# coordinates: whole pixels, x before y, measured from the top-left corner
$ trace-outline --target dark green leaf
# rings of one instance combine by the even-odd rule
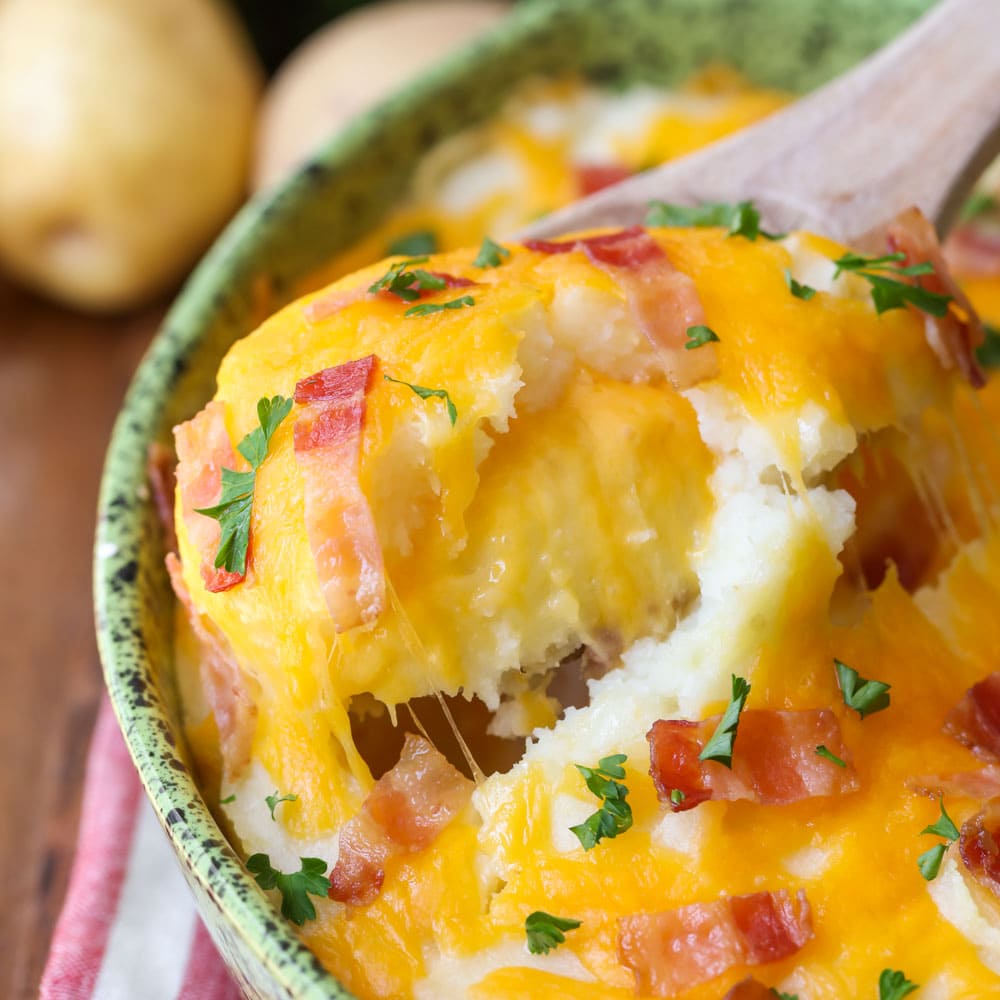
[[[720,338],[710,327],[703,325],[695,325],[687,328],[686,332],[688,339],[685,343],[685,349],[689,350],[698,348],[710,342],[719,342]]]
[[[743,678],[732,674],[732,697],[712,736],[699,755],[700,760],[717,762],[731,769],[734,742],[738,732],[739,719],[750,690],[750,684]]]
[[[881,972],[879,983],[879,1000],[900,1000],[917,989],[917,985],[907,980],[903,972],[886,969]]]
[[[841,768],[846,768],[846,762],[834,754],[824,745],[818,745],[815,749],[816,754],[821,757],[830,761]]]
[[[960,833],[957,827],[951,818],[947,813],[943,805],[943,797],[939,798],[940,818],[933,824],[923,829],[920,834],[928,834],[940,836],[951,842],[958,839]]]
[[[565,941],[565,936],[563,932],[575,929],[581,926],[581,921],[553,916],[542,911],[534,911],[525,919],[525,927],[528,949],[533,954],[545,954]]]
[[[445,399],[447,412],[452,426],[456,423],[458,414],[457,409],[447,390],[423,387],[384,374],[384,380],[406,386],[412,390],[416,395],[423,399],[434,397]]]
[[[265,797],[265,801],[269,809],[272,820],[276,821],[275,813],[275,809],[277,805],[283,802],[292,802],[297,801],[297,795],[293,794],[281,795],[277,789],[273,794]]]
[[[772,987],[770,992],[780,1000],[799,1000],[798,994],[791,994],[779,991],[776,988]]]
[[[282,898],[281,912],[287,919],[300,926],[310,919],[315,919],[316,912],[312,901],[308,898],[309,894],[320,897],[326,897],[330,888],[330,880],[325,874],[327,866],[324,860],[316,858],[300,858],[301,868],[297,873],[285,874],[273,868],[268,855],[257,853],[248,858],[246,866],[262,889],[278,889]]]
[[[270,399],[260,398],[257,406],[259,426],[245,436],[238,446],[239,451],[255,470],[260,466],[266,457],[273,434],[292,408],[292,400],[279,395]]]
[[[946,844],[940,843],[921,854],[918,858],[918,867],[924,879],[931,882],[937,876],[947,848]]]
[[[927,290],[918,285],[914,285],[879,275],[860,272],[860,276],[872,286],[872,299],[878,314],[895,309],[903,308],[909,304],[920,310],[936,317],[944,317],[947,313],[952,296]]]
[[[726,227],[729,236],[740,235],[752,241],[759,235],[769,239],[781,239],[784,235],[768,233],[760,229],[760,213],[751,201],[743,201],[736,203],[706,202],[693,206],[683,206],[655,200],[649,204],[645,221],[651,226],[686,227]]]
[[[509,257],[510,251],[489,238],[485,236],[473,265],[480,268],[494,268],[500,266],[503,258]]]
[[[785,269],[784,273],[785,277],[786,283],[793,296],[807,302],[816,295],[816,289],[810,286],[800,283],[794,279],[789,269]]]
[[[889,691],[891,686],[883,682],[863,678],[853,669],[835,658],[834,662],[845,705],[857,711],[862,719],[869,715],[886,709],[890,703]]]
[[[404,318],[420,317],[447,310],[453,310],[473,306],[475,301],[471,295],[464,295],[457,299],[442,303],[425,303],[410,307],[404,313]]]
[[[985,337],[983,343],[975,350],[978,363],[986,368],[1000,367],[1000,330],[988,324],[984,324]]]
[[[628,759],[623,753],[602,758],[595,769],[576,764],[577,769],[583,777],[589,790],[602,802],[601,808],[581,824],[570,828],[580,841],[585,850],[590,850],[605,838],[613,839],[630,828],[633,821],[631,806],[625,801],[628,794],[628,788],[614,779],[626,777],[622,764]]]
[[[403,235],[390,242],[386,250],[386,255],[403,255],[409,257],[425,257],[436,252],[439,248],[438,240],[434,232],[429,230],[418,230]]]
[[[427,261],[425,256],[404,260],[391,265],[387,272],[369,287],[369,293],[374,294],[385,291],[407,302],[415,301],[423,291],[439,291],[446,287],[446,280],[414,266]]]

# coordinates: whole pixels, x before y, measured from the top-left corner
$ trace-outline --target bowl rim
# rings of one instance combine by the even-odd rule
[[[465,46],[332,137],[284,182],[253,197],[235,216],[196,267],[166,315],[133,376],[111,434],[99,490],[92,579],[98,649],[113,710],[149,801],[197,895],[214,906],[224,927],[238,938],[241,952],[256,961],[286,995],[309,1000],[353,1000],[351,996],[280,917],[226,839],[179,753],[148,653],[144,597],[150,583],[143,553],[150,516],[146,471],[146,447],[155,440],[168,400],[211,319],[227,310],[219,278],[231,279],[252,257],[261,239],[262,221],[293,214],[313,195],[312,173],[348,162],[376,133],[408,113],[415,101],[430,100],[474,69],[480,58],[501,59],[515,52],[555,18],[586,17],[593,0],[523,0],[490,32]],[[896,0],[896,13],[926,5],[930,0]]]

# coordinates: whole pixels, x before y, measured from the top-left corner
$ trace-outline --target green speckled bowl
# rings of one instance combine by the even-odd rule
[[[269,288],[274,309],[285,302],[298,281],[371,228],[403,184],[418,157],[439,139],[488,115],[525,76],[579,71],[610,84],[640,80],[671,86],[711,60],[729,63],[759,82],[800,92],[821,83],[889,39],[929,6],[929,0],[525,0],[495,34],[462,52],[344,131],[310,164],[276,192],[250,203],[236,218],[191,278],[135,376],[112,437],[101,489],[94,578],[99,645],[111,699],[148,794],[171,839],[210,932],[247,997],[347,998],[348,994],[326,973],[247,875],[203,801],[189,771],[177,719],[171,643],[172,597],[163,564],[162,540],[145,484],[145,454],[149,442],[168,439],[171,426],[194,413],[213,393],[216,368],[228,347],[260,321],[260,287]]]

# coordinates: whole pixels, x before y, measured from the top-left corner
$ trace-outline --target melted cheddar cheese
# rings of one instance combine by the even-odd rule
[[[372,285],[389,266],[379,263],[286,307],[230,350],[217,379],[233,443],[255,427],[257,399],[291,392],[304,377],[374,353],[379,374],[366,395],[358,477],[383,549],[387,604],[374,622],[337,633],[324,601],[309,540],[291,418],[279,426],[256,479],[247,580],[221,593],[207,593],[183,518],[177,524],[184,579],[196,607],[224,635],[257,694],[251,767],[220,779],[226,819],[245,852],[266,851],[287,872],[305,855],[336,861],[339,831],[374,785],[365,727],[384,736],[425,723],[428,695],[479,700],[492,713],[494,734],[531,737],[514,765],[479,778],[470,806],[425,849],[390,859],[376,901],[356,907],[322,899],[301,934],[323,963],[358,997],[634,997],[634,977],[618,956],[618,919],[740,893],[805,889],[816,935],[791,957],[750,971],[764,982],[808,1000],[874,995],[882,968],[902,968],[927,997],[980,998],[1000,991],[1000,956],[970,919],[952,850],[939,884],[924,881],[915,861],[934,841],[920,832],[938,817],[938,803],[908,788],[913,777],[974,769],[976,758],[941,729],[947,711],[993,667],[999,631],[1000,395],[996,381],[974,394],[928,345],[922,315],[904,309],[877,315],[861,278],[832,275],[841,247],[809,234],[751,242],[715,229],[650,231],[673,265],[692,280],[717,343],[718,375],[677,390],[618,284],[581,251],[550,255],[514,246],[498,268],[475,267],[473,250],[438,255],[422,266],[475,284],[434,293],[433,303],[469,293],[473,306],[405,318],[406,303],[367,295],[325,315],[323,304]],[[657,719],[701,719],[724,709],[732,674],[749,679],[753,709],[833,709],[858,772],[859,791],[784,805],[713,801],[674,815],[656,797],[645,733]],[[570,830],[597,808],[576,767],[624,753],[633,828],[586,851]],[[843,704],[833,658],[891,685],[891,707],[863,720]],[[553,953],[532,956],[525,947],[524,917],[538,909],[582,922]],[[601,650],[604,670],[575,708],[556,697],[559,677],[579,649]],[[187,698],[191,747],[207,770],[216,754],[207,706]],[[749,972],[742,965],[682,994],[685,1000],[717,999]],[[458,413],[453,427],[442,399],[422,397],[381,375],[447,391]],[[263,799],[275,788],[298,795],[271,819]],[[475,755],[486,725],[455,714]],[[786,272],[820,289],[808,302],[790,295]],[[978,803],[953,795],[946,806],[960,824]]]

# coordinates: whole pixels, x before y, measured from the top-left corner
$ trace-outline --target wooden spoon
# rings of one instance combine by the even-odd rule
[[[943,234],[954,218],[976,178],[1000,149],[1000,0],[943,0],[903,35],[843,76],[755,126],[693,154],[613,186],[539,220],[524,234],[536,238],[603,226],[620,226],[642,222],[649,202],[656,199],[682,204],[753,199],[769,230],[810,229],[846,243],[864,245],[877,226],[911,205],[918,205]]]

